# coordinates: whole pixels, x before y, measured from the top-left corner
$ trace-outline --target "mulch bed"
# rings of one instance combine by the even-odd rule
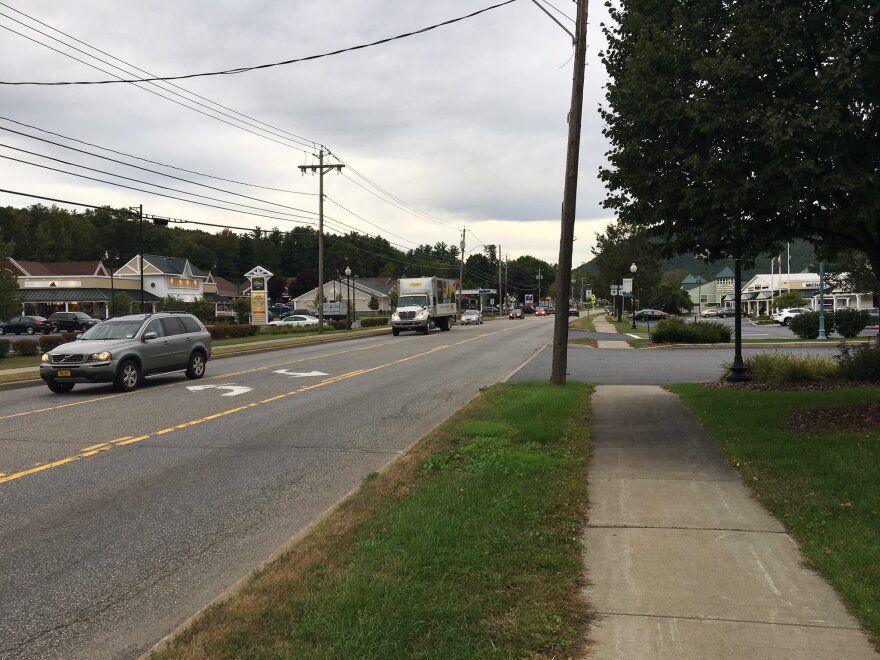
[[[880,401],[844,406],[836,406],[800,411],[788,417],[784,426],[785,430],[796,432],[817,432],[828,431],[855,432],[880,429]],[[781,385],[749,381],[741,383],[718,382],[704,383],[707,387],[731,389],[742,389],[758,391],[816,391],[858,387],[875,386],[877,383],[844,381],[807,383],[796,383]]]

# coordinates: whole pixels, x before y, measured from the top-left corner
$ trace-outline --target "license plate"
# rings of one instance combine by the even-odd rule
[[[61,369],[56,372],[57,377],[71,377],[71,370],[67,369]]]

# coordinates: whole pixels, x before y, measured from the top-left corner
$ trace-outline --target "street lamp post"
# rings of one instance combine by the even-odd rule
[[[631,293],[632,299],[632,329],[635,330],[636,329],[635,310],[635,297],[634,293],[635,289],[634,284],[634,278],[637,271],[637,265],[633,262],[630,267],[630,271],[633,277],[633,284]]]
[[[351,313],[351,275],[352,271],[347,264],[344,272],[347,278],[347,313],[348,329],[350,330],[352,326]]]

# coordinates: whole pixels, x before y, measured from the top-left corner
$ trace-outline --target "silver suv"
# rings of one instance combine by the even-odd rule
[[[198,319],[191,314],[180,312],[149,313],[116,317],[94,326],[79,336],[75,341],[62,344],[41,356],[40,375],[52,392],[65,393],[71,391],[76,383],[99,383],[112,382],[119,391],[130,391],[138,387],[148,375],[178,371],[185,371],[187,378],[198,379],[204,375],[207,361],[211,354],[210,334]]]

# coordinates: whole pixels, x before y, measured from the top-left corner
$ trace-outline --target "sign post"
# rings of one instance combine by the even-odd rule
[[[244,274],[250,280],[251,320],[251,325],[266,325],[268,322],[268,281],[274,274],[260,266],[258,266]]]

